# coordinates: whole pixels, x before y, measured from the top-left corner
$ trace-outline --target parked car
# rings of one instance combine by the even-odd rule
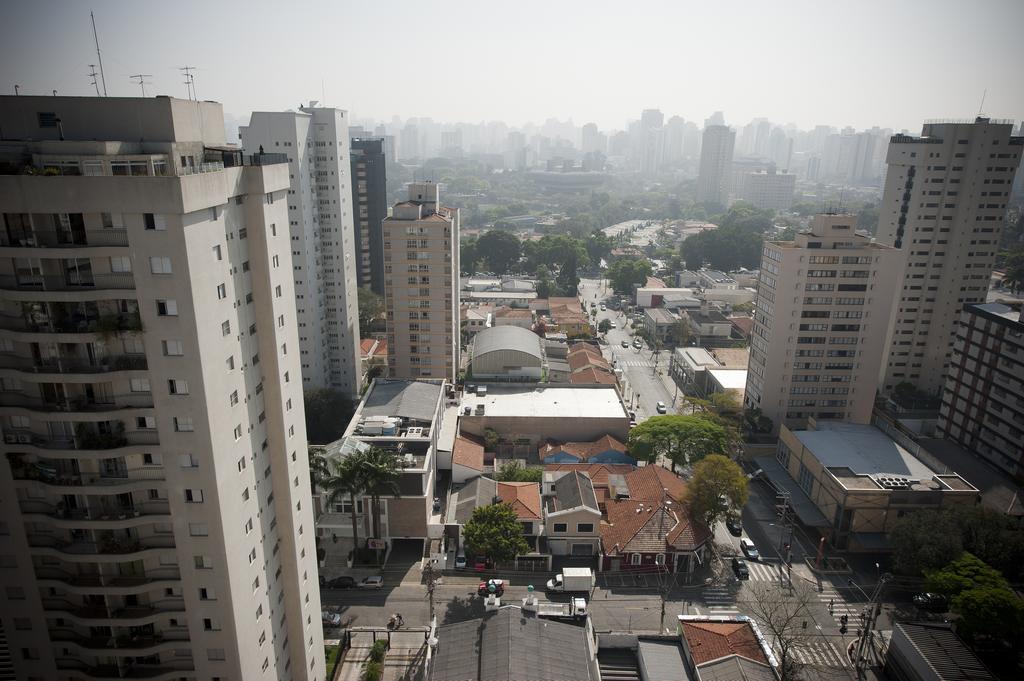
[[[606,304],[602,303],[600,306],[600,310],[602,311],[606,311]]]
[[[478,595],[486,596],[492,593],[491,588],[493,586],[493,593],[497,596],[502,596],[504,592],[504,580],[500,579],[488,579],[488,580],[480,582],[478,586]]]
[[[324,586],[331,589],[342,589],[355,588],[357,583],[353,577],[349,576],[340,576],[329,580],[328,580]]]
[[[738,537],[742,535],[742,522],[740,516],[731,516],[726,519],[725,523],[728,531],[731,534]]]
[[[610,323],[612,329],[618,328],[617,327],[617,322],[613,320]]]
[[[358,588],[373,589],[381,589],[383,586],[383,577],[378,575],[374,576],[369,576],[362,579],[358,584]]]
[[[745,562],[741,559],[734,557],[731,562],[732,568],[738,579],[745,580],[749,579],[749,571]]]
[[[928,592],[913,595],[912,602],[919,608],[928,612],[939,613],[943,613],[948,611],[949,605],[948,599],[943,594]]]
[[[341,626],[342,618],[341,614],[336,612],[322,611],[321,616],[323,626],[336,627]]]
[[[658,414],[667,414],[667,408],[666,404],[662,401],[658,401],[656,406],[656,410]]]
[[[621,346],[624,348],[628,348],[629,346],[629,342],[626,340],[622,340],[621,342]]]
[[[754,543],[749,538],[742,538],[740,541],[740,547],[745,556],[750,560],[756,561],[759,560],[759,553]]]
[[[634,348],[638,349],[642,348],[643,344],[642,340],[638,338],[635,338],[632,344]]]
[[[466,568],[467,562],[464,552],[459,551],[455,558],[454,566],[456,570],[463,570]]]
[[[477,557],[474,561],[474,570],[477,572],[482,572],[488,570],[493,569],[494,565],[492,560],[488,558],[484,557]]]

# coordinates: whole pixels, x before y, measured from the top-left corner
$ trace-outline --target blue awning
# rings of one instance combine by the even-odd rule
[[[754,458],[756,465],[762,469],[763,473],[777,489],[789,493],[791,505],[800,521],[805,525],[812,527],[832,527],[832,523],[828,520],[774,456],[764,456]]]

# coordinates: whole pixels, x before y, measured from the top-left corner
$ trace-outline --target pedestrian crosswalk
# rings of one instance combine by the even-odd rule
[[[830,586],[826,586],[823,590],[818,593],[818,599],[826,606],[838,625],[840,625],[842,616],[847,614],[848,620],[847,625],[849,629],[856,629],[859,625],[860,617],[865,606],[861,603],[852,603],[847,601],[837,590]]]
[[[616,368],[635,367],[651,368],[655,365],[651,361],[647,360],[633,359],[619,359],[616,364]]]
[[[767,563],[747,561],[747,565],[751,581],[772,581],[776,582],[780,580],[779,573],[779,563]]]
[[[845,654],[836,644],[829,640],[823,639],[803,643],[790,650],[791,654],[796,661],[802,664],[829,667],[849,667],[850,663]]]
[[[736,605],[736,599],[734,593],[730,588],[722,586],[710,586],[703,589],[703,596],[704,602],[708,610],[708,614],[714,616],[735,616],[741,614]]]

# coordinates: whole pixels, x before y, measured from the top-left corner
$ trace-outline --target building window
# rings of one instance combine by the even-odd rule
[[[192,417],[174,417],[174,428],[176,432],[192,432],[194,429]]]
[[[577,533],[591,533],[594,531],[594,527],[593,523],[577,523]]]
[[[162,340],[163,352],[164,356],[183,356],[183,343],[179,340]]]
[[[222,336],[226,336],[230,335],[231,331],[230,321],[223,321],[222,324]]]
[[[156,302],[158,316],[177,316],[178,312],[176,300],[167,299],[163,300],[159,299]]]
[[[150,257],[151,271],[154,274],[172,274],[171,259],[168,257],[158,256]]]
[[[812,496],[813,482],[813,476],[809,469],[801,462],[798,482],[801,488],[808,496]]]
[[[217,298],[222,301],[226,296],[226,287],[224,283],[220,283],[222,284],[217,285],[216,289],[217,293]]]
[[[201,489],[184,489],[184,496],[186,503],[203,503],[203,493]]]
[[[567,532],[567,523],[554,523],[552,530],[555,533],[563,533]]]
[[[641,554],[635,553],[630,555],[630,565],[639,565],[641,562]]]
[[[660,553],[655,555],[655,563],[658,565],[664,565],[665,563],[665,555]]]

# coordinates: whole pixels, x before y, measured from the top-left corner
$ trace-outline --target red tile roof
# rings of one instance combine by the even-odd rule
[[[484,445],[479,439],[473,436],[461,435],[456,438],[453,450],[453,463],[467,467],[477,471],[483,471],[484,467]]]
[[[764,653],[750,624],[746,622],[735,623],[688,621],[682,623],[683,633],[695,664],[700,665],[734,655],[743,657],[765,665],[771,665]]]
[[[362,357],[365,358],[369,357],[370,352],[374,347],[375,343],[377,343],[376,339],[369,338],[367,339],[362,339],[360,342],[360,348]]]
[[[741,316],[739,317],[729,317],[728,320],[735,327],[745,336],[749,336],[752,330],[753,322],[753,317]]]
[[[593,367],[586,367],[570,375],[570,383],[577,385],[593,385],[597,384],[604,385],[615,385],[617,380],[614,374],[607,370]]]
[[[658,501],[662,498],[663,490],[668,490],[668,495],[677,501],[683,500],[687,489],[686,484],[681,478],[662,466],[654,465],[647,465],[637,469],[626,476],[626,481],[631,499],[651,500]]]
[[[662,553],[670,551],[694,551],[710,538],[710,531],[701,523],[691,517],[687,507],[676,502],[661,505],[660,501],[629,500],[607,500],[606,505],[607,522],[601,524],[600,532],[605,555],[619,555],[627,553]]]
[[[626,464],[545,464],[545,471],[578,471],[590,477],[599,505],[603,507],[608,498],[620,493],[626,493],[626,488],[616,485],[616,490],[612,490],[613,484],[609,476],[614,476],[624,479],[624,476],[634,470],[634,466]]]
[[[607,434],[594,441],[558,443],[554,441],[548,441],[539,446],[539,456],[541,460],[550,455],[563,451],[576,456],[584,461],[595,455],[610,451],[626,453],[627,449],[624,443]]]
[[[512,507],[516,512],[518,519],[542,519],[541,511],[542,507],[539,484],[534,482],[498,482],[497,487],[497,493],[502,502]]]
[[[666,288],[665,282],[659,278],[655,277],[649,276],[647,278],[645,288]]]

